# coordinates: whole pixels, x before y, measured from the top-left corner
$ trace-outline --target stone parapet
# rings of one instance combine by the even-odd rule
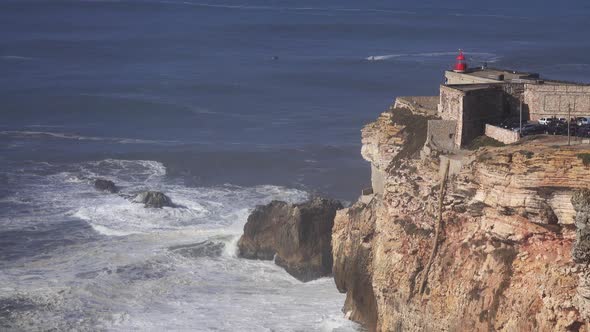
[[[505,144],[511,144],[517,142],[520,138],[519,133],[506,129],[488,124],[485,124],[485,135],[496,140],[501,142]]]

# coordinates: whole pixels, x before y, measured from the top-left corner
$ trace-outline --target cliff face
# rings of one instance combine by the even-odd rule
[[[425,118],[418,116],[402,116],[407,110],[394,109],[363,129],[363,156],[380,172],[381,190],[336,214],[332,237],[335,281],[340,291],[348,293],[344,309],[349,318],[365,323],[370,330],[389,331],[491,331],[588,331],[590,295],[590,271],[587,267],[590,232],[585,228],[590,220],[590,194],[578,190],[590,187],[590,167],[584,163],[579,154],[590,153],[590,145],[564,146],[551,138],[539,139],[499,148],[486,148],[441,158],[435,153],[425,154],[422,159],[416,158],[425,138]],[[434,247],[441,183],[448,160],[450,172],[443,196],[440,235]]]

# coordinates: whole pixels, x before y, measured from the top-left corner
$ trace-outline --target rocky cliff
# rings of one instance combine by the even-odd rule
[[[503,147],[485,147],[475,151],[463,151],[451,156],[443,156],[423,145],[426,140],[426,118],[401,109],[394,109],[381,115],[377,121],[366,126],[362,131],[363,155],[372,165],[374,193],[336,214],[332,237],[334,263],[333,270],[338,289],[347,294],[344,310],[348,318],[364,323],[370,330],[387,331],[590,331],[590,270],[585,266],[590,259],[589,249],[590,195],[590,167],[584,157],[590,152],[589,144],[569,146],[552,137],[534,139]]]
[[[238,242],[239,256],[244,258],[269,260],[274,259],[275,263],[300,280],[306,281],[330,275],[332,271],[331,234],[336,211],[343,208],[339,201],[316,197],[306,202],[295,204],[279,201],[275,201],[263,206],[257,206],[248,218],[247,222],[244,227],[244,233]]]

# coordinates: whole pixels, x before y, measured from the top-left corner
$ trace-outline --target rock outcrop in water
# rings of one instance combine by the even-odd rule
[[[96,189],[102,191],[106,191],[112,193],[117,193],[118,189],[113,181],[108,180],[104,179],[96,179],[94,183],[95,190]]]
[[[137,194],[133,200],[133,202],[138,203],[143,203],[145,207],[150,208],[176,207],[170,198],[161,192],[155,191],[145,191]]]
[[[332,274],[331,233],[335,215],[338,209],[342,209],[342,205],[336,201],[317,197],[307,202],[299,204],[291,204],[280,201],[274,201],[264,206],[258,206],[250,215],[244,229],[244,233],[238,242],[239,254],[243,258],[270,260],[274,258],[276,264],[284,268],[289,273],[300,280],[307,281]]]
[[[349,208],[338,211],[334,223],[332,239],[335,281],[339,290],[347,294],[344,310],[347,317],[365,324],[370,330],[387,331],[589,331],[590,311],[590,269],[586,265],[590,258],[589,207],[590,167],[579,157],[590,153],[590,145],[558,145],[553,138],[541,138],[503,147],[485,147],[473,152],[465,151],[451,158],[451,172],[442,195],[442,216],[438,242],[434,242],[437,228],[441,180],[448,159],[431,150],[419,159],[417,141],[426,142],[420,134],[422,126],[405,121],[395,113],[406,114],[407,110],[392,109],[363,130],[363,155],[378,174],[372,185],[382,187],[373,195],[364,197]]]

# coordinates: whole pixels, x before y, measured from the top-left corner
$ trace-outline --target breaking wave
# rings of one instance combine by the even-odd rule
[[[51,236],[65,236],[76,231],[81,239],[75,243],[67,239],[61,246],[48,247],[44,243],[37,255],[0,262],[0,316],[2,327],[24,330],[34,327],[41,330],[197,330],[251,331],[264,330],[297,331],[355,331],[357,326],[344,318],[340,311],[344,296],[336,291],[332,279],[326,278],[303,284],[269,261],[245,260],[236,258],[237,243],[250,210],[255,206],[277,199],[295,202],[307,198],[307,192],[276,186],[243,187],[228,185],[213,187],[189,187],[166,178],[166,167],[158,161],[105,159],[97,161],[68,164],[32,162],[7,176],[20,184],[19,189],[0,201],[23,207],[0,212],[0,226],[10,225],[43,233],[43,242],[52,241]],[[183,208],[150,209],[130,201],[125,197],[149,188],[163,191]],[[121,195],[99,192],[93,188],[92,179],[98,177],[111,178],[121,189]],[[84,221],[92,226],[93,234],[75,227],[65,228],[76,220]],[[14,229],[10,235],[13,240],[21,233]],[[66,222],[51,224],[51,220],[71,220]],[[29,242],[31,232],[23,235]]]

